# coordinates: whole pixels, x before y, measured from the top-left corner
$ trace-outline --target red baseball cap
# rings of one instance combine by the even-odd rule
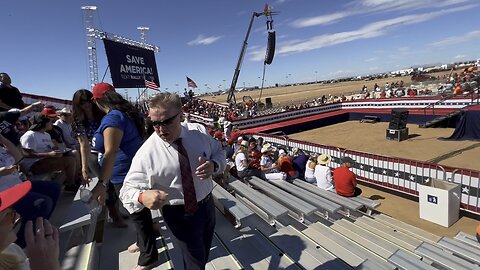
[[[95,85],[92,90],[93,94],[92,100],[95,99],[99,99],[103,98],[104,94],[108,92],[116,92],[114,87],[111,85],[107,83],[102,82]]]
[[[30,181],[26,181],[24,182],[16,185],[8,189],[1,192],[0,193],[0,212],[10,207],[27,194],[30,190],[32,186]]]
[[[44,107],[40,114],[44,116],[51,117],[57,117],[56,110],[54,106],[48,105]]]

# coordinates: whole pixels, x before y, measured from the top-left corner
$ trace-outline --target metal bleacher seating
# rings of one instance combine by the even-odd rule
[[[313,214],[318,211],[318,207],[302,199],[279,188],[278,187],[256,177],[252,177],[252,179],[248,182],[252,185],[262,190],[263,193],[267,194],[270,198],[274,199],[282,204],[289,209],[290,214],[296,217],[300,222],[304,221],[305,217],[311,216]]]
[[[365,209],[364,205],[349,198],[339,201],[335,193],[326,191],[328,194],[321,196],[309,185],[307,190],[297,179],[292,183],[284,181],[264,181],[253,177],[249,182],[251,186],[238,180],[231,178],[227,186],[234,194],[217,185],[212,192],[216,208],[216,225],[207,269],[362,269],[367,270],[386,269],[479,269],[480,247],[473,236],[461,233],[453,238],[441,237],[382,214],[364,215],[359,209]],[[135,241],[135,230],[131,223],[128,229],[119,229],[106,226],[101,249],[96,251],[101,254],[97,268],[92,263],[91,250],[95,245],[94,241],[84,244],[78,253],[76,267],[63,269],[132,269],[138,259],[138,253],[131,254],[125,249]],[[182,256],[174,238],[162,218],[160,211],[153,211],[154,222],[159,222],[161,236],[156,239],[161,262],[155,269],[183,269]],[[321,209],[325,210],[329,204],[337,205],[330,210],[329,216],[315,214],[316,222],[306,218],[303,222],[282,223],[289,217],[310,216]],[[351,210],[351,215],[334,214],[342,208]]]

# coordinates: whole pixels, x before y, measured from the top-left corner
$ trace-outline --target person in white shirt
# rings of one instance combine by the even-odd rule
[[[317,159],[317,164],[315,167],[315,171],[314,173],[318,187],[325,190],[333,190],[334,188],[331,170],[330,169],[327,165],[331,160],[331,156],[326,154],[321,154]]]
[[[314,174],[315,172],[315,168],[317,164],[317,160],[318,156],[314,155],[313,155],[311,156],[310,156],[306,164],[305,170],[305,174],[304,178],[306,182],[313,184],[314,184],[317,182]]]
[[[71,125],[73,120],[70,109],[66,108],[62,108],[64,109],[57,111],[57,114],[59,118],[59,119],[53,124],[59,127],[62,131],[64,142],[68,148],[77,149],[79,144],[77,140],[73,138],[72,134],[73,134]]]
[[[150,269],[158,264],[158,254],[155,245],[155,238],[151,224],[152,222],[150,210],[161,209],[164,220],[178,241],[182,252],[185,269],[203,269],[207,262],[215,225],[215,208],[210,194],[213,188],[212,173],[223,172],[226,162],[226,157],[220,143],[197,129],[192,129],[188,126],[182,126],[182,105],[179,95],[166,92],[153,96],[149,102],[149,113],[155,132],[148,138],[135,155],[120,192],[120,198],[124,206],[129,212],[135,224],[137,232],[137,241],[140,251],[137,269]]]
[[[272,157],[273,155],[273,149],[270,144],[264,144],[261,151],[262,152],[262,156],[260,160],[260,163],[261,169],[264,174],[264,178],[270,180],[286,180],[287,176],[286,172],[281,172],[279,169],[279,165],[274,162]]]

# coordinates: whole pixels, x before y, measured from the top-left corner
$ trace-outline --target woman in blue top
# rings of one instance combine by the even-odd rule
[[[97,199],[100,204],[108,207],[110,215],[117,226],[125,226],[124,221],[118,211],[118,195],[135,154],[143,143],[145,134],[144,119],[136,108],[119,94],[115,90],[113,86],[107,83],[99,83],[94,86],[92,98],[99,109],[106,113],[94,135],[92,143],[93,149],[99,152],[99,162],[101,166],[99,177],[99,181],[92,191],[93,197]]]

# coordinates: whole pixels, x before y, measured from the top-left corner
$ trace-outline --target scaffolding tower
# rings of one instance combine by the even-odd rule
[[[84,6],[80,8],[83,10],[83,17],[86,30],[87,46],[89,77],[89,85],[91,90],[95,84],[98,83],[98,66],[96,50],[96,38],[101,40],[106,39],[114,41],[120,43],[138,47],[157,52],[161,51],[159,47],[146,43],[146,32],[150,29],[147,27],[137,27],[141,32],[141,37],[142,41],[138,41],[114,34],[99,30],[95,28],[94,19],[94,15],[97,9],[97,6]]]

